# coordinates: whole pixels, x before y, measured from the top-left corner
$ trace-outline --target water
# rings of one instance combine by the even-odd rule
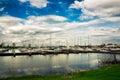
[[[57,74],[73,72],[81,71],[85,70],[94,69],[100,68],[98,66],[102,64],[99,64],[99,61],[103,60],[104,57],[104,59],[108,59],[112,58],[110,59],[114,58],[109,54],[102,54],[94,53],[90,53],[86,54],[88,53],[83,54],[79,53],[81,54],[62,54],[56,55],[50,54],[52,55],[42,55],[26,56],[18,56],[14,57],[10,56],[0,57],[0,77],[18,76],[26,75],[39,74]],[[116,53],[116,59],[119,60],[120,60],[120,55],[117,55]],[[99,56],[101,57],[103,58],[99,58]]]

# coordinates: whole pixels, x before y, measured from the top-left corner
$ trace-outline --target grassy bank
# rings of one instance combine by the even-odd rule
[[[60,75],[49,75],[45,76],[39,75],[26,76],[22,77],[8,78],[0,79],[1,80],[120,80],[120,64],[116,64],[118,65],[111,65],[104,67],[100,68],[102,69],[88,71],[75,73],[64,74]]]

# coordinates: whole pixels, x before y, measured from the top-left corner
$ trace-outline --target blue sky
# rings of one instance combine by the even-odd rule
[[[0,5],[1,3],[0,7],[2,8],[2,7],[6,8],[1,12],[0,11],[0,15],[4,15],[7,14],[12,16],[26,19],[27,17],[32,15],[37,16],[53,15],[57,15],[62,16],[69,18],[70,21],[76,20],[74,21],[80,20],[78,19],[79,15],[80,13],[81,15],[81,11],[76,9],[69,9],[70,4],[71,4],[75,1],[73,0],[51,0],[47,1],[46,6],[47,7],[40,7],[34,6],[30,4],[29,0],[28,1],[26,0],[26,2],[19,2],[23,0],[1,0]],[[74,15],[71,15],[72,14]]]
[[[52,34],[52,40],[55,42],[52,44],[57,44],[58,41],[61,41],[61,44],[64,44],[67,39],[69,43],[74,44],[86,44],[87,42],[87,38],[89,35],[91,44],[95,44],[104,42],[111,43],[119,43],[120,41],[120,0],[91,0],[41,0],[0,0],[0,37],[2,41],[9,42],[13,42],[20,43],[34,41],[34,42],[38,41],[42,42],[46,40],[46,44],[48,44],[49,35]],[[81,43],[77,41],[80,41],[77,39],[81,39]]]

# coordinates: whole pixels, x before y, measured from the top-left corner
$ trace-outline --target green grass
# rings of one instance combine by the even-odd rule
[[[25,76],[21,77],[7,78],[0,79],[1,80],[120,80],[120,64],[116,64],[118,65],[111,65],[103,67],[100,69],[96,70],[92,70],[83,72],[71,73],[67,74],[55,75],[45,75],[47,76],[43,75],[37,75]]]

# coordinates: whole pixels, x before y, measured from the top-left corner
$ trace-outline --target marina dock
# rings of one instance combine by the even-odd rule
[[[31,51],[21,52],[9,52],[3,53],[5,52],[0,52],[0,56],[19,56],[26,55],[30,56],[33,55],[44,55],[53,54],[55,55],[60,54],[73,54],[84,53],[82,54],[87,53],[101,53],[105,54],[103,53],[112,54],[120,54],[120,51],[117,50],[113,51],[107,51],[103,50],[105,51],[99,50],[100,51],[95,50],[97,51],[93,50],[74,50],[68,49],[65,49],[61,50],[45,50],[39,51],[41,50],[35,51],[33,51],[29,52]]]
[[[79,45],[67,46],[68,45],[64,46],[48,46],[34,47],[30,44],[27,45],[29,46],[24,47],[26,46],[16,46],[16,44],[14,43],[10,46],[1,46],[0,49],[0,56],[15,56],[30,55],[28,56],[35,55],[42,55],[53,54],[57,55],[58,54],[70,54],[75,53],[73,54],[84,53],[100,53],[115,54],[120,54],[120,45],[118,44],[109,44],[93,45],[82,45],[84,46]]]

